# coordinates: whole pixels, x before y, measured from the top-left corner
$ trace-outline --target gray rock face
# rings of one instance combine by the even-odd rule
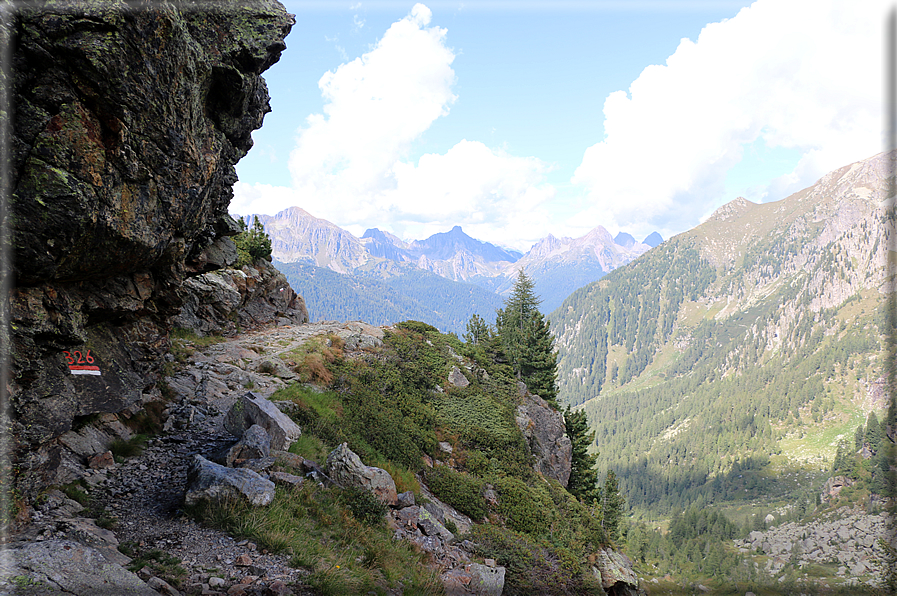
[[[395,505],[398,499],[395,483],[387,471],[375,467],[365,466],[357,455],[349,449],[346,443],[342,443],[327,456],[327,473],[331,479],[342,485],[359,487],[368,490],[377,496],[380,500],[389,505]]]
[[[224,423],[225,429],[236,436],[243,436],[244,430],[254,425],[258,425],[264,429],[271,438],[270,449],[286,451],[289,447],[301,434],[301,429],[271,402],[262,396],[252,392],[246,392],[231,408],[226,415]]]
[[[120,596],[124,594],[136,596],[158,596],[158,592],[152,589],[136,575],[118,564],[111,562],[98,551],[81,543],[65,540],[51,540],[15,546],[6,551],[12,556],[0,558],[0,589],[6,595],[6,589],[12,588],[12,578],[25,578],[33,584],[38,584],[40,591],[31,593],[85,596]]]
[[[303,298],[295,293],[283,274],[266,261],[258,261],[251,267],[207,272],[187,280],[183,286],[187,290],[181,311],[173,321],[176,326],[191,329],[201,335],[215,334],[232,335],[236,333],[238,324],[243,329],[252,329],[264,324],[302,324],[308,322],[308,312]]]
[[[189,273],[206,267],[199,257],[213,242],[229,234],[227,211],[236,177],[234,166],[252,146],[251,136],[271,107],[262,72],[278,61],[294,19],[276,0],[186,3],[161,0],[131,8],[123,4],[74,0],[61,4],[42,2],[18,8],[10,22],[15,42],[8,86],[16,113],[11,125],[9,187],[14,200],[12,264],[17,287],[11,292],[11,395],[16,439],[35,456],[23,459],[20,488],[31,495],[55,480],[60,458],[50,441],[71,429],[75,416],[119,412],[137,404],[160,380],[170,325],[183,300],[182,286]],[[68,366],[98,366],[100,375],[73,374]]]
[[[203,501],[212,501],[229,498],[244,499],[254,506],[264,506],[270,504],[274,497],[275,491],[274,483],[262,477],[257,473],[251,470],[243,468],[236,469],[218,465],[197,454],[192,462],[188,477],[188,487],[185,499],[185,505],[191,506]]]
[[[517,407],[516,421],[536,459],[534,469],[546,477],[555,479],[565,487],[568,482],[571,471],[572,455],[572,443],[565,434],[565,426],[562,413],[554,410],[541,398],[527,391],[524,384],[523,390],[524,403]]]
[[[638,587],[638,579],[632,568],[633,564],[631,560],[621,553],[608,549],[602,549],[595,554],[592,570],[593,574],[601,581],[602,586],[605,591],[613,589],[616,593],[625,594],[627,590],[635,594]]]

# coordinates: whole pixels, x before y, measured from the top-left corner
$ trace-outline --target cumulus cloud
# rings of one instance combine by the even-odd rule
[[[776,200],[810,184],[830,170],[877,153],[883,146],[882,103],[884,2],[846,3],[839,0],[760,0],[731,19],[704,27],[696,42],[684,39],[665,65],[648,66],[628,90],[612,93],[604,103],[605,139],[588,148],[571,182],[587,191],[590,207],[575,220],[600,221],[602,225],[680,231],[691,227],[723,197],[726,172],[741,160],[743,148],[759,138],[770,148],[780,147],[798,150],[802,156],[794,171],[768,185],[767,200]]]
[[[393,24],[371,51],[324,74],[318,84],[325,102],[323,113],[308,115],[289,159],[292,188],[237,183],[231,209],[235,213],[264,212],[270,214],[295,204],[356,233],[375,226],[417,239],[461,224],[469,234],[478,230],[491,241],[519,241],[521,235],[537,239],[540,235],[529,222],[541,223],[540,230],[544,236],[545,212],[538,207],[550,199],[554,191],[543,181],[547,166],[535,158],[516,157],[476,142],[462,140],[444,154],[426,154],[414,165],[405,155],[411,143],[427,130],[436,119],[447,114],[456,97],[452,92],[454,52],[446,46],[446,29],[429,26],[432,12],[422,4],[415,4],[409,15]],[[514,234],[505,226],[514,217]]]

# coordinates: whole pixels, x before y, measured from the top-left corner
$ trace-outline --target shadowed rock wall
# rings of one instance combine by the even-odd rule
[[[191,1],[142,3],[69,1],[16,12],[13,63],[14,128],[11,173],[15,288],[11,297],[12,339],[11,396],[23,489],[58,481],[60,450],[54,439],[91,414],[124,411],[152,398],[167,348],[169,323],[184,301],[186,276],[210,269],[204,249],[237,231],[227,213],[236,176],[234,165],[252,147],[250,132],[260,127],[270,99],[260,74],[279,59],[294,18],[275,0],[242,0],[238,2]],[[98,367],[100,374],[71,374],[78,367]]]

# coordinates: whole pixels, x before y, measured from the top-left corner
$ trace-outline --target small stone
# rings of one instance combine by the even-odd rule
[[[229,588],[227,592],[227,596],[246,596],[246,591],[239,585],[234,585]]]
[[[234,565],[239,566],[248,566],[252,564],[252,561],[249,555],[245,554],[241,554],[234,559]]]
[[[105,452],[91,457],[88,463],[89,468],[97,470],[114,467],[115,465],[114,459],[110,450]]]
[[[484,561],[485,565],[492,568],[496,567],[496,562],[495,560],[490,558],[486,558]]]
[[[219,588],[224,586],[226,582],[223,578],[217,577],[210,577],[208,581],[208,585],[212,588]]]
[[[276,580],[268,586],[266,593],[272,596],[292,596],[293,591],[280,580]]]

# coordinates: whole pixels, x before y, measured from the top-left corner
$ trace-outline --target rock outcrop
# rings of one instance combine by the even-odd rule
[[[201,274],[187,279],[183,287],[187,290],[184,303],[179,314],[172,320],[175,326],[191,330],[200,335],[216,335],[233,336],[240,330],[248,330],[271,324],[287,325],[308,323],[308,312],[303,298],[295,293],[284,275],[266,261],[260,260],[253,267],[245,266],[241,269],[230,268]]]
[[[242,2],[153,2],[133,11],[122,6],[78,1],[23,6],[15,12],[12,93],[15,110],[10,175],[15,283],[10,302],[12,328],[11,391],[18,448],[19,486],[27,494],[57,481],[64,450],[54,439],[70,430],[78,417],[124,411],[158,395],[157,383],[168,346],[168,330],[183,301],[185,279],[227,261],[227,236],[236,233],[227,211],[236,177],[234,165],[252,147],[251,132],[261,126],[264,114],[270,110],[266,85],[259,75],[278,60],[294,20],[276,0],[249,0]]]
[[[525,402],[517,407],[516,421],[536,459],[534,466],[535,470],[544,476],[556,480],[564,486],[568,484],[572,462],[572,443],[565,433],[565,425],[562,413],[552,409],[545,400],[529,392],[524,385],[521,391]]]
[[[387,471],[376,467],[364,465],[358,455],[349,449],[346,443],[342,443],[327,456],[327,475],[336,482],[346,487],[356,487],[368,490],[383,502],[389,505],[395,505],[398,500],[395,482]]]
[[[225,467],[210,461],[199,455],[195,455],[188,474],[188,484],[184,505],[192,506],[204,501],[213,501],[225,499],[244,499],[254,506],[264,506],[270,504],[275,494],[275,487],[274,483],[250,469]]]

